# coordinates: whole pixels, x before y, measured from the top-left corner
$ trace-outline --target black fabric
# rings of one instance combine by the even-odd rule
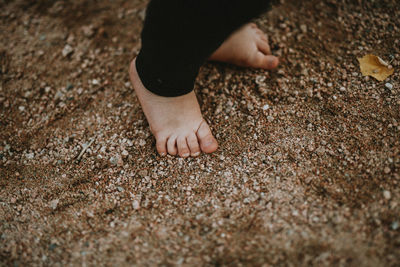
[[[206,60],[222,43],[232,32],[266,10],[269,6],[269,0],[151,0],[147,8],[146,17],[142,33],[142,48],[136,60],[136,67],[142,82],[146,88],[157,95],[173,97],[186,94],[193,90],[195,80],[200,67]]]

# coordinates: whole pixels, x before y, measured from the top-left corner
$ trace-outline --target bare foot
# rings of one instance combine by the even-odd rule
[[[150,126],[150,128],[156,139],[156,146],[158,153],[162,156],[167,154],[174,155],[178,155],[182,157],[194,156],[198,156],[200,152],[211,153],[217,149],[218,145],[208,125],[203,118],[194,91],[182,96],[174,97],[164,97],[156,95],[147,90],[142,83],[138,75],[136,68],[135,59],[131,62],[130,69],[130,78]]]
[[[253,22],[245,25],[232,34],[211,56],[209,59],[215,61],[219,61],[234,64],[239,66],[256,68],[271,69],[276,68],[279,62],[278,57],[272,56],[266,35]]]
[[[163,156],[167,154],[174,155],[178,155],[182,157],[197,156],[202,152],[211,153],[218,149],[218,144],[213,136],[209,127],[203,118],[194,92],[178,97],[164,97],[156,95],[147,90],[142,83],[138,75],[134,58],[131,63],[130,68],[130,76],[132,84],[136,92],[150,126],[150,128],[156,139],[156,145],[158,153]],[[270,69],[274,68],[278,65],[279,61],[277,57],[271,55],[267,37],[255,24],[251,23],[244,26],[230,36],[214,53],[209,59],[216,61],[221,61],[247,67]]]

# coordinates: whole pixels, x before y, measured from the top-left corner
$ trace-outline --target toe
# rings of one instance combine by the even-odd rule
[[[179,136],[177,139],[177,147],[179,156],[182,157],[186,158],[187,157],[190,155],[190,151],[187,144],[185,136]]]
[[[197,132],[197,136],[200,143],[200,147],[203,152],[207,153],[211,153],[213,152],[218,148],[218,144],[211,132],[211,130],[207,123],[203,121],[200,126]]]
[[[263,40],[261,40],[261,39],[257,41],[257,47],[262,53],[266,55],[270,55],[271,53],[270,47],[267,41]]]
[[[186,140],[190,150],[190,153],[192,157],[196,157],[196,156],[200,155],[200,148],[197,137],[195,133],[192,133],[187,136]]]
[[[258,28],[256,29],[255,30],[256,34],[263,40],[268,42],[268,40],[267,36],[263,31]]]
[[[160,156],[165,156],[167,152],[167,137],[165,136],[157,136],[156,141],[156,148]]]
[[[273,69],[277,67],[279,63],[279,59],[277,57],[270,55],[266,55],[261,52],[258,52],[256,57],[258,58],[255,61],[256,67],[266,69],[268,70]]]
[[[171,155],[175,155],[177,154],[176,137],[169,137],[167,143],[167,149],[169,154]]]

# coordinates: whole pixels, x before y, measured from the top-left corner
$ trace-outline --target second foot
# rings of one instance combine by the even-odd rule
[[[229,36],[223,43],[211,56],[209,60],[229,63],[245,67],[272,69],[276,68],[279,63],[279,59],[271,54],[270,48],[267,37],[264,32],[259,29],[253,22],[245,25]]]
[[[162,156],[167,154],[174,155],[178,155],[181,157],[198,156],[201,152],[208,153],[214,152],[217,148],[218,144],[212,134],[209,126],[203,118],[200,109],[195,93],[193,91],[186,95],[175,97],[164,97],[156,95],[146,89],[142,83],[136,70],[135,60],[133,60],[130,67],[130,78],[149,124],[152,132],[156,139],[156,146],[158,153]]]

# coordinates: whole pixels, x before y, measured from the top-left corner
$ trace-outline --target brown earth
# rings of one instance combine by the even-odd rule
[[[269,35],[274,53],[280,56],[281,64],[277,71],[244,69],[222,64],[208,63],[201,70],[195,87],[204,112],[221,146],[216,153],[189,159],[157,157],[154,141],[129,81],[128,64],[140,48],[140,31],[147,2],[139,0],[96,1],[92,0],[58,1],[1,0],[0,5],[0,175],[0,265],[11,266],[44,265],[56,266],[69,265],[182,265],[233,266],[250,265],[327,266],[400,266],[400,75],[400,6],[396,0],[368,1],[312,0],[308,1],[282,0],[255,22]],[[380,56],[395,68],[395,73],[383,83],[360,75],[357,58],[369,53]]]

